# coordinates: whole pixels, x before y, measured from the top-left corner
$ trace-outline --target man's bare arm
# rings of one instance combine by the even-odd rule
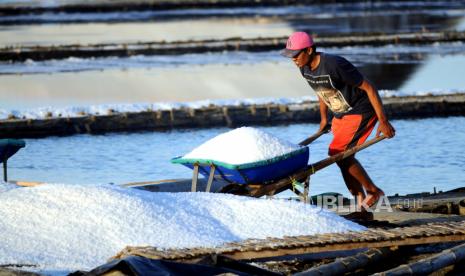
[[[322,131],[328,123],[328,108],[325,102],[318,96],[319,101],[320,119],[320,127],[319,131]]]
[[[377,130],[376,136],[379,136],[379,133],[383,133],[386,137],[391,138],[395,136],[395,130],[388,120],[385,114],[381,99],[377,90],[368,80],[364,79],[362,83],[359,88],[366,92],[370,102],[374,109],[377,117],[379,121],[379,126]]]

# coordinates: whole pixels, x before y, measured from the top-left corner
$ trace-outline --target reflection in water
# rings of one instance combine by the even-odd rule
[[[130,43],[156,41],[167,41],[217,39],[223,39],[233,37],[253,38],[258,37],[276,37],[287,36],[294,30],[302,30],[321,35],[326,33],[379,32],[387,33],[406,32],[413,32],[425,30],[434,31],[453,30],[463,17],[465,12],[451,13],[437,11],[437,13],[428,12],[424,13],[387,13],[383,14],[366,12],[355,15],[349,13],[345,16],[334,16],[330,13],[320,17],[316,16],[280,16],[268,18],[255,17],[196,19],[153,22],[148,21],[138,22],[123,22],[111,24],[91,22],[84,23],[33,25],[22,25],[0,26],[0,47],[19,45],[56,45],[112,43]]]
[[[288,59],[280,58],[275,60],[240,64],[213,64],[172,67],[136,68],[125,70],[118,69],[65,73],[10,75],[0,75],[0,109],[27,109],[45,106],[59,107],[70,106],[85,106],[97,104],[178,101],[195,101],[207,99],[229,99],[275,97],[299,97],[313,94],[308,85],[301,77],[296,67]],[[362,72],[379,89],[400,90],[404,92],[431,91],[437,89],[444,91],[465,90],[465,80],[462,75],[465,64],[465,55],[458,54],[454,55],[435,55],[420,62],[406,63],[369,63],[355,62]]]
[[[379,89],[392,90],[397,90],[408,80],[418,67],[420,65],[417,63],[404,63],[382,64],[369,64],[371,63],[359,66],[360,71]]]
[[[433,55],[423,55],[423,60],[411,63],[362,63],[359,67],[361,72],[370,80],[375,84],[378,89],[393,90],[397,90],[401,92],[444,92],[465,91],[465,80],[463,77],[463,69],[465,66],[465,53],[460,54],[446,55],[431,54]]]
[[[163,102],[168,101],[193,101],[207,99],[232,99],[270,97],[296,97],[308,95],[310,91],[308,85],[299,75],[297,68],[289,61],[283,58],[283,62],[278,64],[270,62],[265,62],[257,64],[242,64],[228,65],[214,64],[203,66],[188,66],[169,68],[94,71],[69,73],[22,75],[3,75],[0,79],[0,109],[26,109],[43,106],[51,106],[56,107],[113,103]]]
[[[215,38],[218,39],[224,39],[230,37],[243,37],[247,38],[260,37],[273,37],[286,35],[293,31],[287,24],[280,22],[263,23],[253,18],[251,19],[205,20],[193,20],[166,22],[149,22],[117,23],[113,24],[101,23],[65,24],[3,26],[0,30],[0,47],[16,45],[30,46],[35,45],[60,45],[79,44],[84,45],[88,44],[111,43],[130,43],[159,41],[202,40]]]
[[[459,31],[465,31],[465,17],[462,17],[462,18],[458,24],[457,23],[456,30]]]
[[[419,66],[412,76],[408,80],[405,84],[398,88],[401,90],[408,91],[416,90],[429,91],[439,90],[446,91],[449,89],[457,89],[463,91],[465,90],[465,81],[463,75],[465,64],[465,55],[453,55],[449,56],[431,55],[426,62]]]
[[[27,73],[29,69],[37,75],[0,75],[0,109],[20,109],[47,106],[89,105],[93,104],[171,101],[193,101],[207,99],[220,99],[266,97],[295,97],[308,95],[309,88],[300,77],[290,61],[278,57],[277,51],[268,53],[253,54],[252,63],[246,54],[236,55],[236,63],[226,62],[210,54],[186,57],[196,62],[187,63],[179,60],[133,57],[126,59],[113,58],[92,60],[74,59],[36,63],[29,61],[20,65],[19,73]],[[442,6],[435,10],[431,9],[408,11],[397,10],[380,14],[381,7],[374,7],[375,12],[362,8],[354,12],[341,8],[318,14],[295,14],[264,18],[259,17],[195,19],[177,21],[106,24],[99,23],[79,24],[4,26],[0,30],[0,44],[46,44],[95,43],[107,41],[169,40],[198,39],[237,36],[249,37],[284,36],[295,30],[306,30],[313,33],[378,32],[397,32],[426,30],[450,30],[464,23],[463,10],[456,8],[453,12]],[[416,52],[403,47],[396,53],[398,45],[394,45],[391,50],[388,46],[375,48],[351,47],[335,49],[335,53],[345,56],[359,66],[361,71],[380,89],[415,91],[440,88],[444,90],[461,89],[465,84],[462,77],[445,70],[440,70],[449,81],[436,82],[430,71],[434,71],[429,63],[437,63],[444,68],[462,68],[465,63],[464,57],[460,55],[448,58],[438,56],[427,60],[406,59],[408,55]],[[13,74],[19,71],[7,71],[16,65],[2,64],[1,72]],[[387,60],[384,49],[395,55],[399,60]],[[91,72],[52,73],[58,71],[76,71],[80,70],[103,70]],[[454,49],[460,53],[465,52],[461,44]],[[437,53],[433,46],[424,47]],[[46,71],[55,66],[62,69]],[[426,57],[425,49],[419,51]],[[174,67],[175,62],[184,66]],[[451,53],[446,50],[438,53]],[[271,53],[273,58],[267,57]]]
[[[453,16],[445,14],[411,14],[407,13],[401,14],[391,14],[381,15],[377,13],[373,15],[368,12],[362,16],[358,17],[338,17],[299,19],[288,21],[294,30],[303,30],[312,33],[320,34],[325,33],[340,33],[363,32],[376,32],[387,33],[410,32],[414,32],[426,30],[431,31],[436,31],[453,30],[463,17],[463,14]]]

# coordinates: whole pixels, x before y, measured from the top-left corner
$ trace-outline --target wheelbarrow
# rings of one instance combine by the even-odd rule
[[[206,192],[210,192],[212,182],[216,180],[229,182],[219,190],[215,192],[256,197],[261,197],[265,195],[271,196],[289,189],[295,193],[307,203],[308,200],[310,177],[318,171],[325,168],[358,152],[384,139],[386,136],[379,136],[362,144],[312,164],[307,164],[308,160],[308,147],[304,147],[281,160],[272,160],[271,164],[263,168],[245,170],[239,166],[234,168],[229,168],[220,162],[216,162],[200,160],[182,160],[182,158],[174,158],[171,162],[182,164],[193,169],[191,191],[196,193],[199,173],[207,177]],[[271,171],[276,174],[277,167],[285,167],[290,163],[298,164],[293,170],[283,176],[272,179],[268,179],[266,174]],[[302,146],[307,146],[324,134],[330,132],[330,125],[327,125],[324,129],[307,138],[298,144]],[[295,183],[303,183],[303,192],[295,188]]]

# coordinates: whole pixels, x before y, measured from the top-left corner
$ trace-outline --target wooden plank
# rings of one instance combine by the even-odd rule
[[[117,254],[114,258],[123,258],[131,255],[140,256],[153,259],[180,260],[197,260],[205,256],[212,254],[221,254],[237,260],[249,260],[283,256],[315,253],[319,253],[335,251],[341,251],[368,248],[373,248],[394,247],[410,245],[416,245],[448,242],[465,241],[465,235],[449,235],[440,237],[436,236],[419,238],[407,238],[396,240],[337,243],[328,244],[321,241],[308,242],[306,246],[294,246],[287,248],[279,248],[279,246],[275,246],[271,248],[263,246],[255,246],[251,248],[235,250],[231,249],[222,250],[221,248],[213,249],[204,249],[200,252],[161,252],[150,250],[151,248],[146,248],[146,250],[141,250],[136,247],[129,247]]]
[[[152,181],[138,182],[134,182],[122,184],[119,186],[126,187],[137,187],[151,185],[157,185],[167,183],[174,183],[183,181],[186,179],[168,179],[164,180]]]
[[[186,179],[169,179],[156,181],[136,182],[120,184],[121,187],[130,188],[135,188],[144,190],[152,192],[187,192],[191,191],[192,183],[192,178]],[[8,183],[14,184],[23,187],[33,187],[46,184],[47,183],[35,181],[19,181],[9,180]],[[220,189],[229,184],[223,180],[215,178],[210,187],[210,191],[214,192],[218,192]],[[197,190],[205,190],[207,186],[207,180],[203,178],[199,178],[197,182]]]
[[[406,238],[398,240],[379,241],[369,242],[353,242],[340,244],[336,243],[332,244],[324,244],[323,246],[315,247],[308,247],[271,250],[263,250],[258,252],[250,250],[240,252],[224,253],[224,255],[240,260],[245,260],[263,258],[290,255],[295,255],[313,253],[319,253],[329,251],[333,251],[348,250],[364,248],[375,248],[399,246],[412,245],[461,241],[465,241],[465,235],[450,235],[448,236],[440,236],[442,237],[435,236],[420,238]]]
[[[24,187],[33,187],[45,184],[46,183],[41,182],[25,181],[13,181],[11,180],[7,182],[9,183]]]

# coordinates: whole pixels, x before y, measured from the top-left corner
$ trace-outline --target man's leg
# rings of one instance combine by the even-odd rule
[[[374,184],[363,167],[354,156],[350,156],[338,162],[340,168],[345,182],[347,186],[353,195],[357,197],[358,207],[365,209],[369,207],[375,203],[380,197],[384,195],[384,192]],[[366,197],[363,191],[363,187],[366,192]]]
[[[351,162],[347,159],[350,158],[350,159],[353,157],[349,157],[345,159],[338,162],[337,163],[340,169],[345,183],[349,191],[355,199],[356,201],[356,209],[360,211],[361,204],[365,198],[365,193],[363,187],[358,180],[349,173],[348,168],[351,164]]]

